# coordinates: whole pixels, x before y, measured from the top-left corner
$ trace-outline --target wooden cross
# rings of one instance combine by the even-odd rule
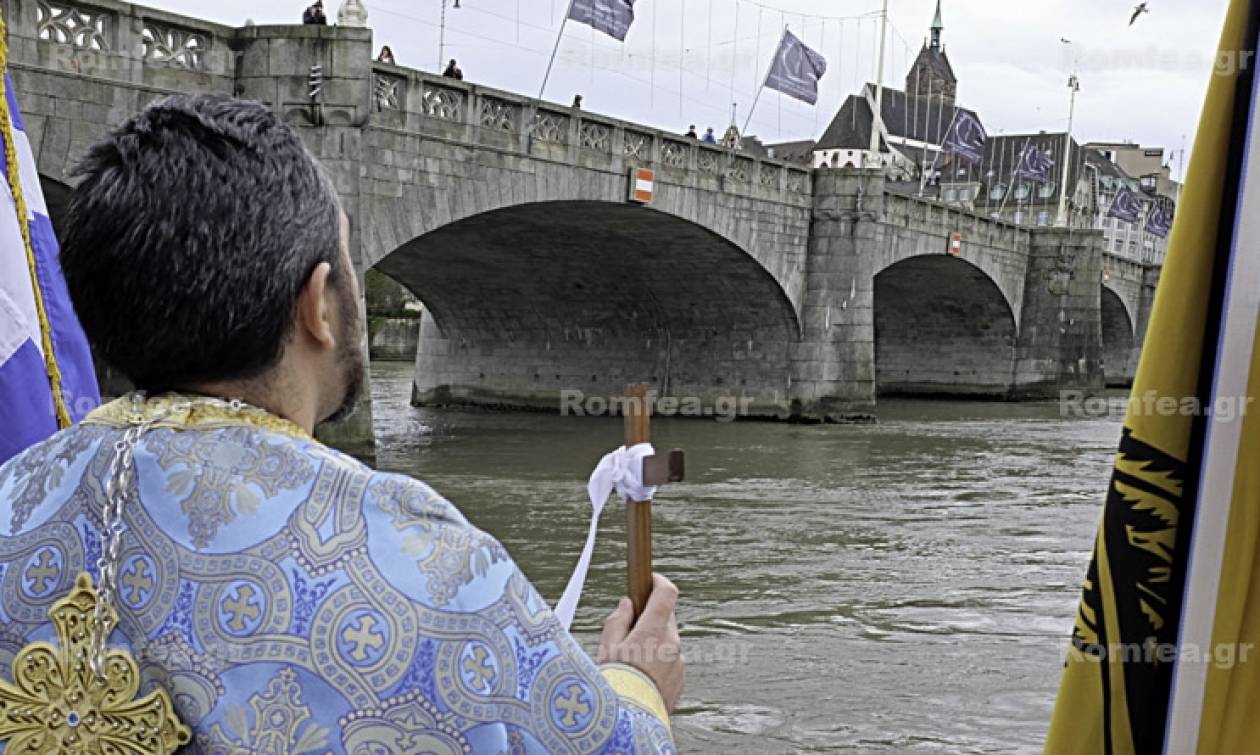
[[[652,587],[652,514],[651,501],[626,501],[628,554],[627,559],[629,596],[633,602],[635,620],[642,614]],[[650,406],[648,400],[648,385],[635,384],[626,387],[626,406],[624,414],[625,444],[627,448],[650,441]],[[655,486],[684,480],[684,452],[679,448],[663,453],[643,458],[642,478],[645,486]]]

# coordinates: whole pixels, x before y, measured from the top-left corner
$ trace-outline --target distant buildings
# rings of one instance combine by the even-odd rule
[[[1128,223],[1106,216],[1116,193],[1122,186],[1138,192],[1149,202],[1158,203],[1169,218],[1173,216],[1182,186],[1171,178],[1171,172],[1163,148],[1149,148],[1127,143],[1090,143],[1085,147],[1092,163],[1098,166],[1099,196],[1099,212],[1093,227],[1103,229],[1107,242],[1107,249],[1111,252],[1147,263],[1161,263],[1166,252],[1167,240],[1149,232],[1145,223]]]
[[[1146,217],[1153,203],[1172,218],[1181,185],[1172,180],[1164,149],[1142,147],[1128,142],[1080,144],[1062,132],[988,135],[982,159],[974,164],[953,156],[943,147],[952,126],[964,113],[982,123],[981,115],[957,104],[957,80],[942,41],[944,28],[939,0],[929,38],[908,72],[903,89],[883,89],[878,153],[870,153],[876,86],[868,82],[859,94],[849,96],[818,140],[764,145],[769,156],[822,168],[882,167],[896,191],[916,193],[1021,225],[1102,229],[1109,252],[1150,264],[1162,264],[1167,241],[1146,229]],[[1126,187],[1142,201],[1143,216],[1134,224],[1108,216],[1116,195]],[[1019,166],[1028,150],[1036,150],[1051,166],[1032,177]]]

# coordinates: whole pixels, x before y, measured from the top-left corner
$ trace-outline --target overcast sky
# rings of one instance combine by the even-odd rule
[[[1151,13],[1128,25],[1134,3],[1123,0],[944,0],[945,43],[959,81],[959,103],[978,111],[990,133],[1064,129],[1070,102],[1066,85],[1075,49],[1082,83],[1073,132],[1081,140],[1130,140],[1175,151],[1192,142],[1227,4],[1226,0],[1151,0]],[[567,26],[546,97],[567,103],[579,91],[588,110],[680,131],[692,124],[722,128],[730,121],[731,102],[738,103],[738,121],[742,127],[784,23],[829,60],[817,109],[768,91],[760,97],[749,132],[769,141],[818,137],[844,97],[875,77],[878,0],[636,0],[637,19],[624,45],[580,25]],[[460,0],[462,9],[447,9],[447,58],[458,58],[467,80],[534,96],[540,85],[568,0]],[[400,65],[432,69],[438,65],[440,0],[365,0],[378,44],[391,44]],[[891,0],[885,83],[899,88],[930,27],[936,0]],[[150,0],[145,4],[238,26],[250,17],[257,23],[287,23],[299,17],[306,0],[287,3],[274,0]],[[331,17],[342,0],[326,0]]]

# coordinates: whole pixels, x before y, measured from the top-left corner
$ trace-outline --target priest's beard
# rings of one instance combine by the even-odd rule
[[[359,309],[349,278],[345,276],[336,287],[338,305],[341,323],[337,351],[337,362],[340,367],[343,386],[343,398],[337,410],[324,421],[328,423],[337,423],[346,420],[353,414],[362,396],[366,374],[366,359],[363,348],[363,333]],[[355,274],[347,270],[347,276]]]

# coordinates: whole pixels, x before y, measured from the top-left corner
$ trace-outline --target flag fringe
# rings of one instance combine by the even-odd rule
[[[0,12],[0,135],[3,139],[7,171],[7,180],[14,200],[25,251],[41,333],[46,370],[49,380],[59,427],[64,430],[73,424],[62,390],[62,378],[52,339],[52,328],[48,318],[34,253],[27,206],[22,188],[20,175],[21,170],[16,148],[7,90],[8,49],[6,24]]]

